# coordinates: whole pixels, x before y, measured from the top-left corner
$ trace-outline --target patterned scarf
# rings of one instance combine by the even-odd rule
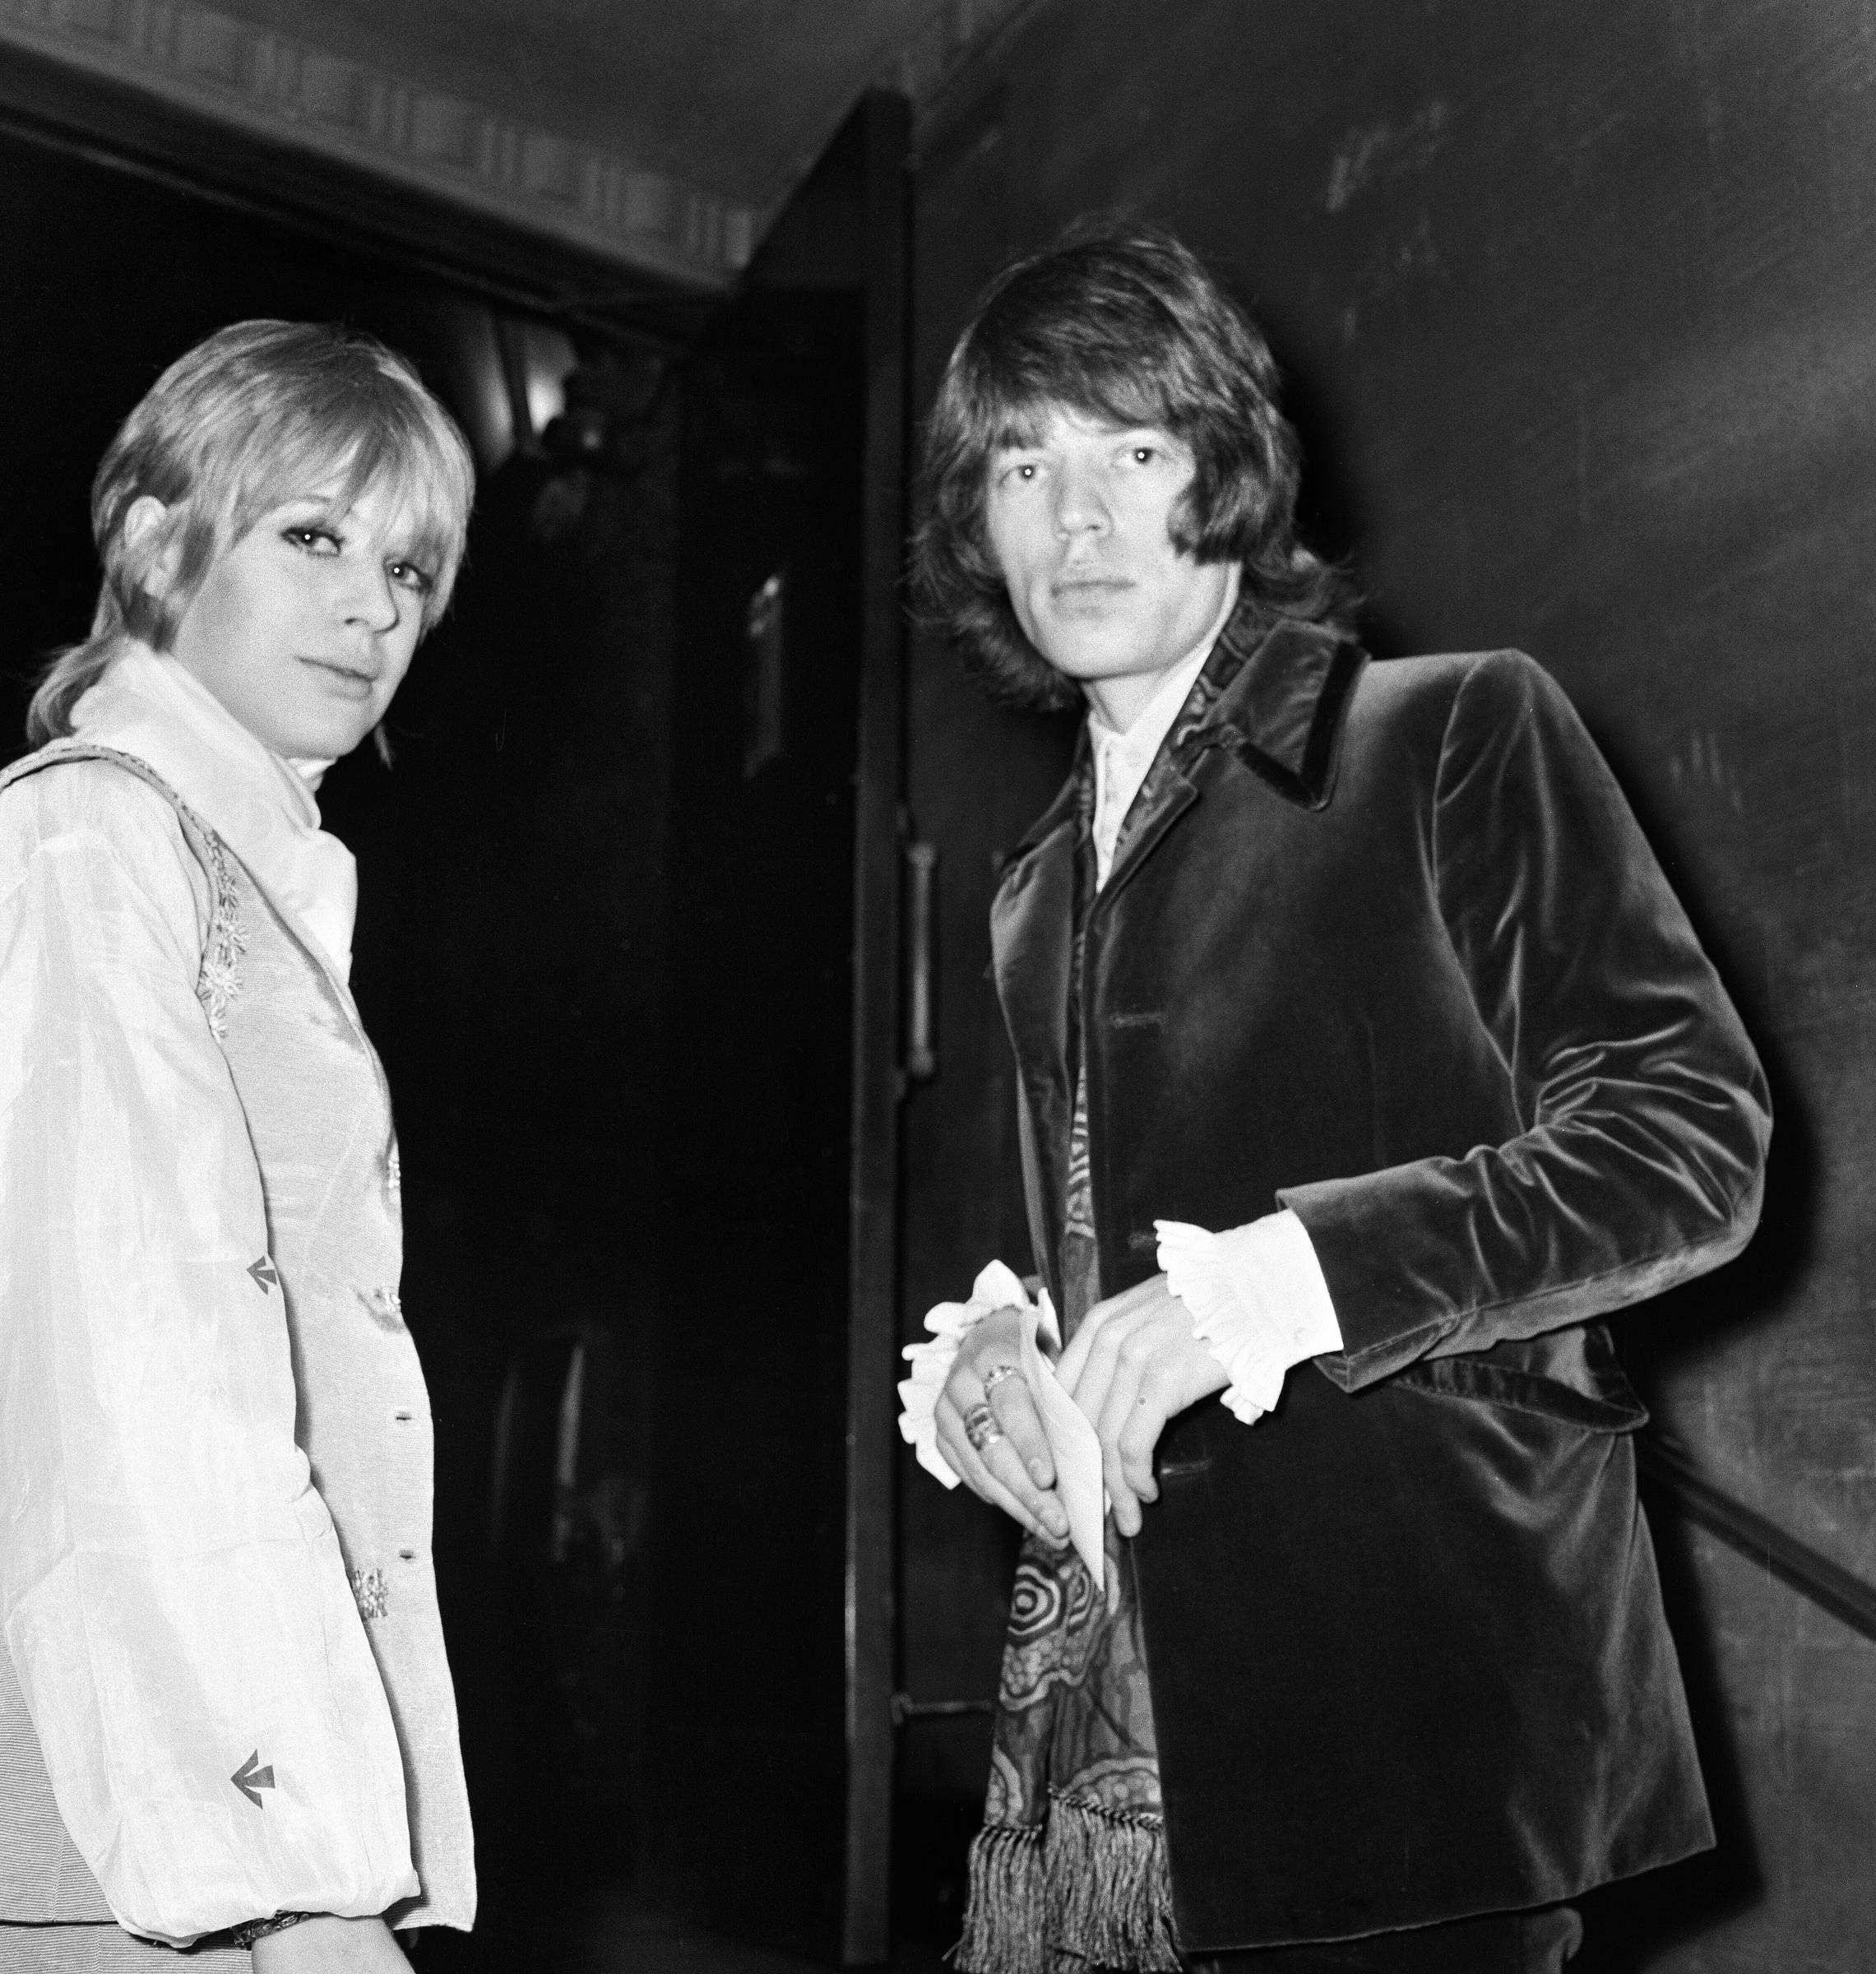
[[[1019,1553],[1001,1675],[984,1828],[972,1842],[967,1908],[953,1963],[966,1974],[1078,1974],[1091,1967],[1174,1974],[1181,1965],[1173,1916],[1149,1677],[1128,1543],[1106,1522],[1105,1595],[1071,1546],[1058,1551],[1027,1536]],[[1086,1076],[1080,1039],[1085,928],[1095,892],[1093,840],[1094,778],[1086,762],[1077,785],[1077,887],[1068,1029],[1077,1096],[1071,1137],[1061,1272],[1064,1343],[1101,1296],[1091,1183]],[[1173,780],[1172,756],[1215,704],[1220,687],[1206,669],[1199,676],[1126,817],[1118,841],[1115,864]]]

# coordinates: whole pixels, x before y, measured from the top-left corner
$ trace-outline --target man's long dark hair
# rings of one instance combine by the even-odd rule
[[[1242,565],[1239,618],[1249,612],[1253,631],[1281,619],[1340,623],[1353,614],[1355,595],[1344,573],[1304,548],[1295,536],[1299,454],[1293,429],[1277,407],[1277,369],[1262,335],[1193,253],[1168,232],[1143,224],[1080,221],[1045,251],[1012,264],[989,286],[952,353],[927,425],[914,577],[924,605],[961,647],[966,666],[997,698],[1040,708],[1079,704],[1080,689],[1051,667],[1021,629],[989,543],[984,509],[991,459],[1000,447],[1031,443],[1050,406],[1123,427],[1157,426],[1190,447],[1197,461],[1193,480],[1173,516],[1173,544],[1202,563],[1235,560]]]

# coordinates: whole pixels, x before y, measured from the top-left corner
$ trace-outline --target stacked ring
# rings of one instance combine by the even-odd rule
[[[1017,1365],[1006,1362],[995,1365],[983,1376],[982,1385],[986,1396],[999,1383],[1010,1377],[1020,1374],[1021,1367]]]
[[[962,1416],[966,1436],[972,1448],[981,1456],[991,1444],[1007,1437],[998,1426],[994,1416],[987,1403],[980,1403],[970,1407]]]

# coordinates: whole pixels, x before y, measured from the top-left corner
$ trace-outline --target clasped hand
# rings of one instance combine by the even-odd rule
[[[1125,1536],[1139,1532],[1142,1504],[1157,1499],[1151,1459],[1166,1422],[1199,1399],[1225,1388],[1229,1378],[1207,1345],[1194,1334],[1191,1311],[1168,1290],[1162,1273],[1090,1310],[1055,1367],[1059,1380],[1095,1429],[1102,1449],[1104,1478],[1118,1529]],[[1068,1524],[1044,1428],[1021,1372],[1021,1316],[1014,1309],[996,1311],[966,1332],[935,1411],[938,1441],[947,1462],[972,1490],[1053,1545],[1067,1541]],[[988,1406],[994,1427],[972,1446],[966,1420],[979,1406]]]

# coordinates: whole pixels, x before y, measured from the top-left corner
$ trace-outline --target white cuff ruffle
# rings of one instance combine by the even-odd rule
[[[1033,1304],[1021,1279],[1004,1263],[993,1261],[977,1277],[968,1302],[938,1304],[926,1316],[924,1327],[934,1333],[933,1341],[906,1346],[902,1354],[910,1365],[910,1375],[896,1385],[903,1409],[898,1422],[902,1438],[915,1448],[919,1464],[949,1489],[960,1480],[938,1449],[934,1407],[948,1378],[965,1333],[987,1316],[1008,1307],[1038,1314],[1040,1332],[1058,1352],[1061,1342],[1056,1316],[1046,1289]]]
[[[1284,1211],[1220,1235],[1187,1223],[1157,1220],[1158,1259],[1170,1291],[1193,1312],[1195,1333],[1207,1345],[1230,1380],[1221,1400],[1237,1418],[1248,1425],[1276,1406],[1287,1369],[1306,1358],[1341,1349],[1340,1327],[1308,1233],[1293,1213]]]

